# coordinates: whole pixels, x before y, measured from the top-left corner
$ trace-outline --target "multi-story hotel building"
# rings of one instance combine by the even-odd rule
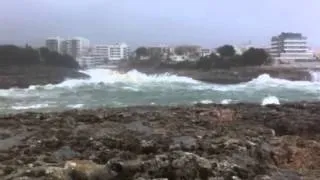
[[[307,37],[304,36],[300,33],[290,33],[292,32],[284,33],[284,32],[280,34],[280,35],[272,37],[271,42],[270,54],[273,59],[275,64],[291,64],[309,62],[315,61],[314,55],[313,54],[309,49],[307,45]]]
[[[128,45],[124,43],[118,43],[120,44],[108,45],[94,45],[91,50],[90,55],[95,57],[99,57],[107,59],[111,61],[116,61],[126,59],[128,59],[130,50]]]
[[[108,60],[113,61],[117,61],[125,59],[128,59],[129,58],[129,54],[130,50],[128,45],[124,43],[119,43],[121,44],[109,45],[108,58]]]
[[[49,51],[55,52],[62,53],[63,48],[62,45],[63,39],[59,37],[50,37],[46,39],[45,43],[46,47],[50,50]]]

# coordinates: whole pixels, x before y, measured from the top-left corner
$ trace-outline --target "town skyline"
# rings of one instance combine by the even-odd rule
[[[196,2],[174,1],[149,2],[144,0],[115,2],[98,0],[86,1],[78,1],[70,0],[66,2],[49,0],[45,1],[36,0],[28,1],[11,0],[6,2],[0,8],[0,19],[4,24],[0,29],[0,44],[23,44],[27,43],[37,46],[42,45],[42,38],[59,35],[65,37],[76,35],[89,38],[94,43],[111,42],[126,42],[134,47],[144,44],[150,45],[165,44],[173,45],[182,44],[195,44],[208,47],[215,47],[221,44],[240,44],[250,41],[255,45],[265,46],[269,44],[269,37],[280,32],[301,32],[309,38],[311,47],[320,47],[320,36],[314,23],[319,16],[316,9],[320,4],[317,0],[310,0],[307,4],[297,0],[289,1],[281,1],[271,0],[267,2],[257,2],[250,0],[244,2],[200,0]],[[308,11],[299,11],[302,9],[308,9]]]
[[[176,62],[187,61],[196,61],[201,59],[201,57],[208,57],[214,54],[221,57],[219,51],[223,54],[228,51],[227,57],[231,57],[235,55],[241,55],[249,52],[255,54],[256,52],[262,55],[261,57],[270,57],[273,61],[273,65],[304,65],[312,63],[316,66],[319,62],[319,53],[311,49],[308,44],[308,38],[301,33],[293,32],[282,32],[271,37],[270,46],[266,47],[254,47],[250,42],[244,46],[230,45],[226,44],[214,49],[191,45],[169,46],[141,46],[137,49],[133,51],[135,59],[142,60],[143,61],[157,57],[156,59],[163,61],[172,61]],[[56,37],[49,37],[46,41],[46,47],[51,51],[69,55],[76,59],[81,66],[85,67],[89,64],[94,66],[104,64],[104,60],[109,61],[118,62],[122,60],[130,60],[130,48],[127,44],[117,43],[113,45],[104,43],[102,44],[90,44],[90,40],[83,37],[77,37],[64,39],[58,36]]]

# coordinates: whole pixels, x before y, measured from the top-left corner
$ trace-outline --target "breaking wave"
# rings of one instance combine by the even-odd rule
[[[75,108],[76,109],[81,108],[85,105],[83,104],[70,104],[72,105],[67,105],[68,108]]]
[[[242,102],[250,102],[261,103],[262,105],[271,104],[277,104],[281,102],[307,100],[320,100],[320,73],[316,72],[310,72],[314,81],[292,81],[274,78],[271,77],[267,74],[263,74],[256,78],[248,82],[231,85],[226,85],[212,84],[198,81],[188,77],[178,76],[173,74],[167,73],[156,75],[148,75],[134,70],[127,72],[120,72],[108,69],[90,69],[83,72],[89,75],[92,78],[79,80],[70,79],[56,85],[49,84],[44,86],[34,85],[26,89],[20,89],[14,88],[7,90],[0,90],[0,111],[17,110],[24,110],[49,109],[54,108],[58,109],[75,108],[92,108],[104,106],[113,107],[143,105],[174,105],[200,103],[204,104],[213,103],[228,104]],[[50,105],[43,104],[49,102]]]
[[[17,110],[21,110],[34,109],[38,109],[45,108],[49,107],[49,104],[36,104],[34,105],[16,105],[11,107],[12,109]]]
[[[195,90],[212,90],[223,91],[242,90],[248,88],[252,88],[261,89],[267,87],[272,87],[276,88],[281,87],[296,89],[313,89],[320,90],[320,72],[310,72],[313,82],[309,81],[291,81],[282,79],[272,78],[267,74],[263,74],[252,80],[248,82],[234,85],[225,85],[211,84],[198,81],[188,77],[178,76],[173,74],[167,73],[156,75],[148,75],[134,70],[124,73],[108,69],[92,69],[82,72],[87,74],[92,78],[79,80],[77,79],[70,79],[56,85],[49,84],[44,86],[34,85],[30,86],[27,90],[36,90],[41,89],[50,90],[56,88],[75,88],[84,86],[88,86],[120,84],[124,84],[128,85],[121,88],[135,91],[139,91],[138,86],[148,84],[158,84],[165,86],[165,85],[178,83],[191,85],[189,87]],[[11,93],[6,90],[0,90],[0,95],[7,95]],[[10,89],[11,92],[16,93],[15,89]]]
[[[225,99],[223,100],[219,103],[226,105],[231,103],[233,101],[230,99]]]
[[[58,87],[70,87],[70,88],[84,85],[97,84],[103,83],[106,84],[122,83],[133,84],[156,83],[181,83],[199,84],[199,81],[194,80],[191,78],[173,75],[168,73],[157,75],[147,75],[143,73],[141,73],[135,70],[130,71],[126,73],[122,73],[117,71],[106,69],[93,69],[85,71],[82,72],[88,74],[91,78],[87,80],[67,80],[60,84],[56,85]]]
[[[281,104],[280,103],[279,99],[275,96],[269,96],[267,97],[266,97],[263,99],[261,104],[262,106],[274,104],[277,105]]]
[[[310,71],[309,74],[310,72],[311,80],[314,82],[320,82],[320,72],[318,71]]]

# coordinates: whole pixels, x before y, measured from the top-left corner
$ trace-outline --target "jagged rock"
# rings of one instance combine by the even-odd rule
[[[299,173],[294,172],[286,170],[281,170],[277,172],[273,172],[270,177],[273,180],[303,180],[299,174]]]
[[[48,176],[46,177],[55,178],[55,180],[107,180],[111,179],[116,176],[116,173],[112,171],[105,167],[106,166],[96,164],[91,161],[83,161],[77,160],[79,161],[67,161],[64,167],[64,168],[55,167],[51,167],[47,168],[45,172]]]
[[[236,179],[247,180],[302,179],[315,180],[320,179],[320,173],[318,169],[320,165],[320,103],[305,103],[301,105],[295,103],[289,104],[266,106],[251,104],[210,105],[197,105],[190,107],[138,107],[91,110],[77,110],[55,113],[25,113],[0,117],[1,128],[6,129],[0,138],[0,178],[5,180],[26,179],[78,180],[121,179],[125,180],[140,179],[150,180],[160,178],[174,180],[200,180],[204,179],[217,180],[229,180]],[[11,146],[3,146],[3,141],[8,142]]]
[[[155,153],[157,152],[157,148],[155,142],[151,141],[142,140],[141,143],[141,149],[143,153]]]
[[[54,158],[58,160],[59,161],[69,160],[74,158],[80,155],[80,154],[74,151],[69,147],[71,146],[64,146],[60,148],[60,149],[53,153]]]
[[[70,180],[70,178],[67,171],[63,168],[55,167],[47,167],[45,171],[46,177],[48,177],[48,179],[53,178],[51,179],[58,180]]]
[[[5,171],[2,169],[0,169],[0,177],[5,175]]]
[[[272,153],[272,157],[276,165],[280,166],[289,167],[297,169],[312,169],[315,167],[320,167],[320,159],[317,157],[320,157],[320,143],[316,141],[312,140],[304,140],[299,137],[295,136],[284,136],[282,137],[273,139],[271,143]]]
[[[190,136],[178,136],[180,137],[175,137],[173,138],[173,142],[176,144],[180,144],[180,146],[182,149],[187,151],[196,149],[197,147],[197,143],[196,139]]]
[[[42,143],[46,148],[57,148],[62,144],[61,140],[60,140],[55,136],[52,137],[47,139],[42,140],[41,144]]]

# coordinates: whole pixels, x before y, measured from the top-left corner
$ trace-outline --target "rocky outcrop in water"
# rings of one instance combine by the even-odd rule
[[[89,78],[89,76],[74,69],[59,67],[39,65],[32,65],[30,66],[8,66],[0,68],[0,89],[7,89],[15,87],[20,88],[27,88],[31,85],[37,85],[56,84],[60,83],[67,79],[82,79]]]
[[[88,110],[75,110],[58,113],[26,113],[14,115],[7,115],[0,118],[0,179],[7,180],[40,180],[44,179],[55,180],[181,180],[312,180],[320,179],[320,103],[293,103],[277,106],[263,106],[252,104],[220,105],[197,105],[190,107],[140,107]]]

